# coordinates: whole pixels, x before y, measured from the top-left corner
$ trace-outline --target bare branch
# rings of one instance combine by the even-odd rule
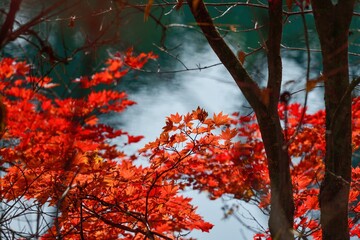
[[[188,0],[188,4],[193,14],[197,23],[203,32],[209,43],[212,48],[231,75],[240,89],[241,90],[252,107],[260,111],[266,111],[266,107],[261,100],[261,91],[259,87],[246,71],[240,62],[219,33],[216,29],[211,17],[209,14],[203,1],[201,0],[198,1]]]

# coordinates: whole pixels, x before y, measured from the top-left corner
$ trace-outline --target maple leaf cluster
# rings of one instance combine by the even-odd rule
[[[174,168],[178,169],[172,173],[171,178],[177,180],[182,188],[189,187],[207,192],[211,200],[225,196],[254,203],[265,213],[270,213],[270,183],[265,152],[255,115],[242,116],[238,113],[234,113],[231,117],[222,113],[215,114],[210,118],[205,110],[199,108],[191,113],[183,116],[176,114],[169,116],[159,138],[149,143],[140,151],[151,159],[151,163],[165,169]],[[285,133],[288,138],[286,147],[291,158],[291,171],[293,184],[295,208],[295,216],[294,231],[298,236],[305,237],[311,236],[315,239],[321,239],[320,222],[319,218],[320,214],[318,199],[320,184],[324,176],[325,140],[325,111],[321,110],[313,114],[307,114],[303,115],[304,109],[301,105],[296,103],[288,105],[281,103],[278,109]],[[360,188],[360,166],[353,167],[349,209],[350,214],[349,223],[351,236],[360,237],[360,226],[358,222],[360,214],[359,192]],[[353,98],[353,150],[359,149],[360,144],[360,97]],[[270,231],[255,234],[254,239],[270,239]]]
[[[111,112],[119,113],[134,104],[125,93],[112,90],[98,90],[100,85],[110,85],[117,81],[133,68],[140,68],[150,59],[154,59],[156,55],[144,53],[134,57],[130,49],[124,56],[118,55],[108,60],[106,68],[92,77],[76,79],[73,83],[81,88],[91,89],[84,98],[54,98],[49,89],[58,86],[50,78],[31,76],[30,65],[7,58],[0,61],[0,88],[2,109],[6,111],[6,116],[2,121],[2,143],[0,163],[1,170],[6,172],[1,177],[0,201],[9,204],[13,202],[34,201],[40,205],[55,207],[57,214],[53,215],[54,222],[41,237],[46,238],[89,239],[142,239],[146,236],[155,239],[172,239],[194,229],[209,231],[212,226],[195,213],[196,209],[190,203],[191,199],[179,195],[180,188],[169,177],[167,170],[151,165],[146,167],[136,166],[133,162],[136,157],[125,155],[120,148],[120,144],[113,144],[115,138],[128,144],[142,140],[142,136],[133,136],[99,121],[98,116]],[[12,216],[3,215],[1,221],[11,221]]]

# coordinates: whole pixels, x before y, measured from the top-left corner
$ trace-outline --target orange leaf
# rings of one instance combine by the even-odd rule
[[[192,112],[193,116],[194,119],[198,119],[201,122],[203,122],[206,118],[208,115],[208,114],[205,110],[200,108],[199,106],[197,109]]]
[[[144,21],[147,21],[148,19],[149,14],[150,16],[150,12],[153,2],[153,0],[149,0],[147,5],[146,6],[145,10],[144,11]]]
[[[245,59],[247,55],[246,54],[244,51],[238,51],[237,56],[239,60],[241,63],[242,65],[245,61]]]
[[[117,71],[122,67],[123,63],[120,59],[109,59],[107,62],[108,66],[108,70],[111,72],[113,72]]]
[[[321,75],[321,76],[315,79],[310,79],[312,80],[307,81],[306,86],[306,91],[309,92],[311,91],[316,87],[317,83],[321,82],[325,80],[323,75]]]
[[[293,10],[292,9],[293,0],[286,0],[286,4],[289,11]]]
[[[234,32],[238,32],[237,31],[236,25],[231,24],[230,26],[229,24],[229,27],[230,31]]]
[[[91,116],[85,119],[85,124],[92,126],[97,124],[98,120],[98,118],[94,115]]]
[[[167,132],[173,130],[173,121],[169,120],[171,119],[169,117],[166,122],[166,127],[165,125],[162,129],[165,131],[163,132]]]
[[[134,136],[128,135],[128,144],[133,143],[139,142],[143,137],[144,139],[144,136]]]
[[[217,126],[219,126],[229,123],[230,119],[228,116],[229,115],[223,115],[223,114],[221,111],[218,115],[214,114],[213,117],[214,124]]]
[[[158,226],[155,226],[156,231],[160,233],[168,232],[172,230],[172,228],[168,222],[165,222],[167,223],[156,225]]]
[[[221,132],[221,137],[225,140],[230,140],[236,136],[237,135],[237,131],[238,130],[234,129],[227,128]]]
[[[171,114],[170,117],[167,118],[172,121],[172,122],[176,124],[180,122],[182,120],[182,116],[177,113],[175,114]]]
[[[210,223],[202,221],[200,221],[196,224],[198,228],[201,228],[199,229],[203,232],[209,232],[212,228],[214,225]]]
[[[201,0],[193,0],[192,3],[192,7],[196,10],[200,1]]]
[[[263,103],[267,106],[269,105],[270,97],[271,90],[267,88],[263,88],[262,90],[261,88],[261,99]]]

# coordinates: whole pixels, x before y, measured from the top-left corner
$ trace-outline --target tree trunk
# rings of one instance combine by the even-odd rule
[[[290,159],[286,145],[286,141],[284,137],[278,113],[278,105],[280,94],[282,79],[282,61],[280,53],[280,48],[282,37],[283,26],[282,9],[282,1],[269,1],[269,29],[268,38],[266,42],[266,46],[268,66],[268,71],[269,77],[266,92],[269,96],[269,101],[267,104],[267,114],[265,117],[254,109],[256,113],[267,157],[270,178],[271,196],[271,209],[269,221],[269,227],[272,239],[294,239],[292,231],[294,214],[294,206],[292,189],[292,184],[289,165]]]
[[[203,32],[207,40],[212,48],[231,75],[255,112],[257,117],[268,161],[268,167],[270,175],[271,187],[271,208],[269,224],[271,234],[273,239],[294,239],[292,232],[294,209],[289,163],[289,156],[285,147],[286,143],[281,127],[277,109],[279,98],[282,79],[282,65],[280,53],[280,47],[282,35],[282,1],[272,1],[269,5],[269,36],[265,47],[268,54],[269,76],[267,90],[261,90],[254,80],[251,78],[235,55],[228,46],[217,30],[202,0],[188,0],[189,6],[196,21]]]
[[[264,144],[268,161],[268,167],[270,176],[271,196],[271,209],[269,223],[269,227],[272,239],[294,239],[292,231],[293,225],[294,207],[289,165],[290,159],[286,148],[284,147],[286,144],[280,123],[277,113],[274,112],[266,117],[258,117],[258,121]]]
[[[321,45],[323,62],[323,70],[325,90],[326,124],[326,145],[325,168],[325,177],[321,185],[319,200],[321,211],[321,223],[323,238],[325,240],[342,240],[349,239],[348,214],[348,205],[351,176],[351,158],[352,152],[351,143],[351,91],[349,91],[348,46],[348,33],[354,6],[354,0],[339,0],[335,6],[330,0],[313,0],[312,4],[314,12],[315,21]]]

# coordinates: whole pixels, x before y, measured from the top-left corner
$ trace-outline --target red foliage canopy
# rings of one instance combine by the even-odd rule
[[[6,109],[6,118],[3,111],[0,167],[6,172],[1,179],[0,201],[7,202],[31,199],[42,205],[46,203],[57,208],[53,224],[42,237],[53,238],[60,236],[70,239],[152,239],[183,239],[182,234],[193,229],[209,231],[213,225],[202,220],[190,203],[191,199],[180,196],[180,191],[187,187],[209,192],[211,200],[227,195],[237,199],[255,202],[265,213],[269,208],[269,180],[264,149],[255,115],[241,116],[237,113],[230,116],[220,113],[209,117],[207,112],[200,108],[183,116],[176,113],[168,117],[162,133],[156,140],[145,145],[138,153],[149,160],[148,166],[138,166],[133,163],[140,156],[128,156],[120,150],[120,145],[110,141],[116,138],[118,143],[127,144],[141,140],[142,136],[133,136],[98,120],[99,115],[111,112],[120,112],[135,103],[127,98],[126,93],[113,90],[94,90],[100,85],[110,85],[117,81],[133,68],[141,68],[150,59],[156,58],[153,54],[142,54],[135,57],[130,49],[124,56],[118,55],[108,60],[106,69],[89,77],[82,77],[72,83],[91,90],[84,98],[56,98],[50,90],[58,85],[47,77],[36,77],[29,74],[30,66],[12,59],[0,60],[0,86],[2,110]],[[287,147],[292,159],[292,175],[296,208],[294,229],[299,236],[312,236],[316,239],[320,239],[318,199],[319,185],[324,173],[323,159],[325,152],[325,112],[321,111],[301,117],[304,110],[299,104],[282,105],[278,107],[288,139]],[[358,221],[360,214],[359,194],[360,188],[360,168],[356,166],[353,170],[353,180],[349,207],[352,214],[349,219],[352,235],[360,237],[360,228]],[[358,149],[360,142],[360,98],[353,98],[353,150]],[[256,238],[269,238],[268,232],[256,234]]]
[[[176,166],[177,171],[172,172],[171,178],[178,180],[181,187],[190,187],[208,192],[211,199],[216,199],[226,194],[240,200],[251,201],[260,207],[264,212],[268,212],[270,207],[270,185],[266,162],[267,160],[258,125],[254,115],[245,116],[235,113],[231,118],[223,113],[215,114],[209,119],[207,112],[199,108],[186,116],[172,115],[168,117],[164,130],[156,141],[149,143],[141,151],[149,154],[152,163],[167,169]],[[286,146],[291,156],[291,171],[294,189],[295,215],[294,234],[305,237],[311,236],[315,239],[321,239],[321,233],[319,225],[319,210],[318,197],[320,185],[325,171],[323,161],[325,154],[325,112],[321,110],[313,114],[305,114],[302,119],[304,108],[299,104],[286,105],[283,103],[279,105],[279,113],[284,125],[288,142]],[[353,170],[353,182],[349,183],[343,179],[344,184],[351,184],[351,190],[349,204],[351,235],[360,237],[360,224],[358,223],[360,206],[359,199],[360,167],[356,166]],[[353,98],[353,150],[359,149],[360,119],[360,97]],[[255,239],[270,239],[269,232],[255,234]]]
[[[9,202],[23,198],[32,199],[42,205],[46,203],[57,208],[58,212],[53,225],[43,237],[53,238],[60,236],[70,239],[142,239],[146,236],[158,239],[171,239],[184,231],[195,229],[209,231],[213,225],[203,221],[195,212],[196,208],[190,205],[191,199],[179,196],[179,188],[166,171],[153,165],[142,167],[133,164],[133,157],[127,156],[119,150],[119,146],[112,143],[111,139],[127,136],[127,144],[139,141],[142,136],[133,136],[98,121],[99,114],[111,112],[121,112],[135,102],[128,100],[126,93],[113,90],[96,91],[92,88],[102,84],[111,84],[116,81],[132,68],[141,68],[149,59],[154,58],[154,54],[145,54],[135,57],[128,51],[125,56],[107,60],[108,66],[102,71],[89,78],[81,78],[75,81],[82,87],[92,89],[85,98],[55,98],[51,96],[49,88],[56,86],[49,77],[40,78],[29,75],[30,66],[23,62],[17,62],[11,59],[3,59],[0,63],[0,89],[2,96],[2,103],[7,112],[3,130],[0,166],[6,167],[6,174],[1,180],[0,201]]]

